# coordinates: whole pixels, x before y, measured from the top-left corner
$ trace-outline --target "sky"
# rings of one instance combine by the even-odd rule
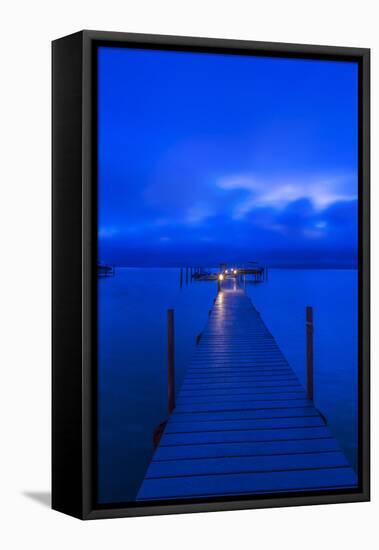
[[[100,261],[122,266],[206,266],[254,261],[273,266],[355,267],[357,263],[357,203],[358,195],[357,64],[353,62],[309,60],[106,47],[100,47],[98,53],[98,255]]]

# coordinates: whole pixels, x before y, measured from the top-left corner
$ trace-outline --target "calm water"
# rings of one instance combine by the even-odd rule
[[[186,284],[185,275],[180,289],[178,269],[134,269],[118,268],[114,277],[99,279],[99,499],[102,503],[134,500],[152,455],[152,438],[154,430],[166,417],[167,405],[167,344],[166,314],[168,308],[175,309],[175,335],[176,387],[180,389],[189,359],[195,348],[195,339],[206,323],[207,316],[217,292],[217,282],[197,282]],[[259,285],[247,284],[246,289],[256,307],[301,381],[305,385],[305,305],[312,305],[314,309],[315,369],[315,404],[327,418],[329,426],[353,466],[356,467],[357,353],[357,272],[353,270],[275,270],[271,269],[268,282]]]

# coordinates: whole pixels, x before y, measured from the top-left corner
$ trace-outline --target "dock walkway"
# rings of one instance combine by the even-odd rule
[[[223,289],[219,293],[188,369],[173,412],[170,417],[137,496],[137,500],[192,498],[228,495],[351,488],[357,485],[357,477],[322,417],[311,401],[307,400],[305,391],[245,291],[234,281],[226,281]]]

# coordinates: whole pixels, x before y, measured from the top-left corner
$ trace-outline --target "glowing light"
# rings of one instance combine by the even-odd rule
[[[218,277],[221,282],[224,278],[224,276],[222,273],[218,275],[220,276]]]
[[[227,270],[226,268],[225,273],[228,273],[228,269]]]
[[[233,272],[235,276],[237,273],[237,269],[234,269]]]

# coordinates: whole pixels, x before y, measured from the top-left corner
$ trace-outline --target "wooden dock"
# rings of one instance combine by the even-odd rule
[[[242,495],[260,493],[311,491],[350,488],[357,486],[357,477],[312,401],[307,400],[305,391],[245,291],[239,287],[237,281],[227,280],[218,295],[189,367],[174,410],[171,414],[138,493],[137,500],[196,498],[227,495]]]

